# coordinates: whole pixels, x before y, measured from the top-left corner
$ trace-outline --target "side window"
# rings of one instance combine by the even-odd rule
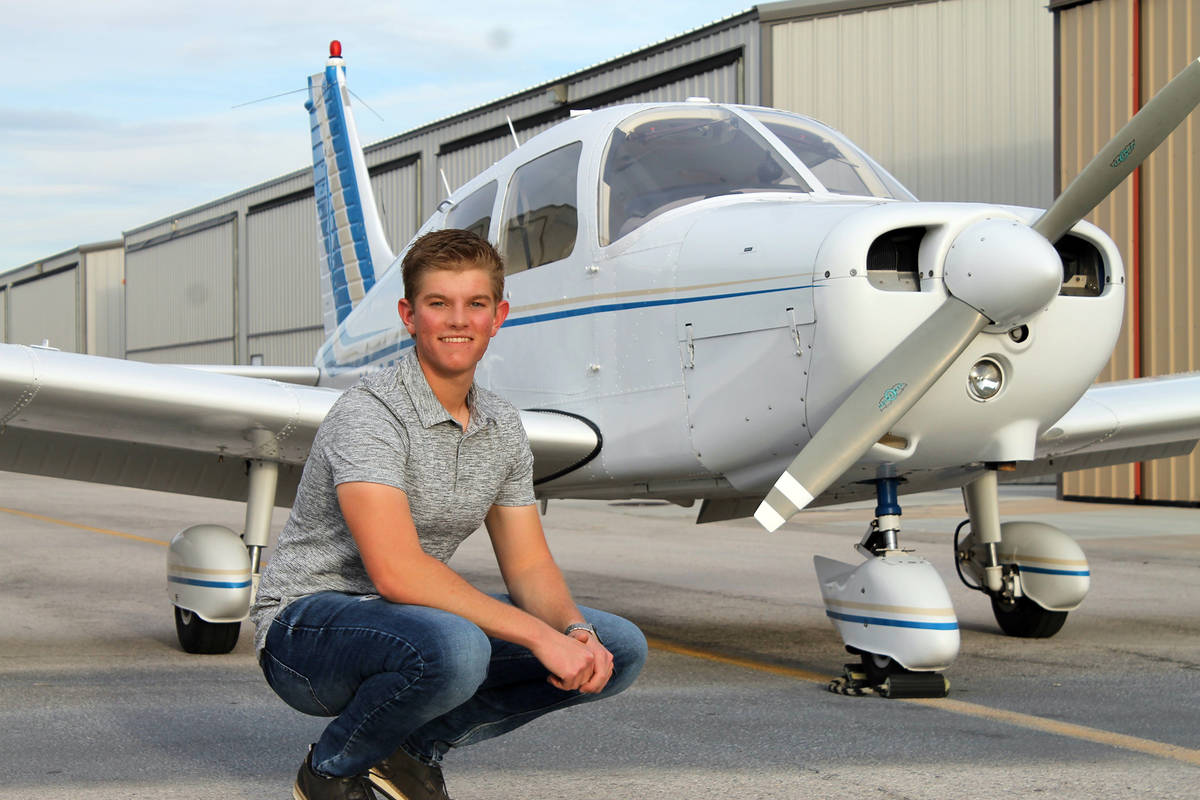
[[[446,216],[445,227],[465,229],[486,239],[490,228],[492,212],[497,192],[498,185],[496,181],[492,181],[471,194],[451,209]]]
[[[568,257],[573,252],[578,226],[578,214],[576,206],[576,185],[582,142],[576,142],[541,156],[519,167],[514,173],[510,182],[504,208],[501,246],[509,273],[517,272]]]

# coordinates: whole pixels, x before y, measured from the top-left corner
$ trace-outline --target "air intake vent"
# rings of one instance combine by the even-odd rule
[[[867,256],[867,275],[872,286],[885,291],[918,291],[920,287],[918,256],[921,241],[926,231],[925,227],[911,227],[893,230],[877,238],[870,246]]]
[[[1062,259],[1064,275],[1060,295],[1095,297],[1102,293],[1107,279],[1103,257],[1100,251],[1092,242],[1077,236],[1069,234],[1062,237],[1054,246]]]

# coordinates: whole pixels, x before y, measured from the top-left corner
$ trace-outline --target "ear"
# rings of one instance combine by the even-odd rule
[[[415,309],[405,296],[398,300],[397,310],[403,324],[410,335],[416,336],[415,313]]]
[[[497,305],[490,336],[493,337],[497,334],[507,317],[511,306],[507,300],[501,300]]]

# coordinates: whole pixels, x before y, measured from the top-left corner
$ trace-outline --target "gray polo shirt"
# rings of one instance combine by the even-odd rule
[[[278,611],[292,599],[328,590],[361,595],[377,594],[340,510],[335,489],[340,483],[364,481],[394,486],[405,491],[422,549],[445,563],[461,542],[481,526],[492,505],[521,506],[536,502],[532,487],[532,454],[516,409],[494,394],[474,384],[467,398],[471,417],[465,432],[442,406],[428,384],[412,350],[395,367],[372,374],[344,393],[334,404],[317,433],[300,481],[294,506],[263,575],[250,615],[256,627],[256,652],[263,648],[268,628]]]

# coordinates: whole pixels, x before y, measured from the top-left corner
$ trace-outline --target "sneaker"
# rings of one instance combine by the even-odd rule
[[[402,749],[398,749],[392,756],[370,768],[368,778],[373,787],[385,797],[391,800],[450,800],[447,794],[441,768],[435,764],[427,764],[409,755]]]
[[[329,777],[318,774],[312,767],[312,747],[299,770],[293,790],[293,800],[376,800],[369,781],[362,775],[347,777]]]

